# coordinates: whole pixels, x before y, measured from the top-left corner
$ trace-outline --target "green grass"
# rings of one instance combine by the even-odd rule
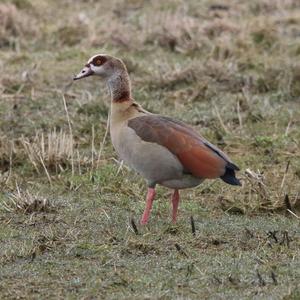
[[[0,190],[0,299],[275,299],[300,299],[300,238],[299,223],[300,209],[300,129],[299,38],[297,33],[300,23],[300,8],[296,0],[282,3],[271,1],[229,1],[219,8],[211,1],[154,1],[150,4],[133,0],[109,2],[85,1],[0,1]],[[142,178],[124,166],[120,167],[108,136],[104,139],[110,102],[106,87],[95,77],[72,84],[72,76],[79,71],[89,57],[100,52],[118,56],[124,60],[130,72],[134,98],[148,110],[181,119],[191,125],[205,137],[225,151],[242,170],[239,175],[244,185],[239,189],[219,181],[205,181],[199,188],[182,191],[178,224],[172,225],[170,221],[170,191],[159,187],[149,226],[141,227],[137,223],[144,209],[146,188]],[[196,233],[192,234],[190,216],[195,219]],[[65,98],[71,124],[66,117],[63,97]],[[133,230],[132,219],[138,225],[138,234]],[[69,138],[66,144],[57,132]]]

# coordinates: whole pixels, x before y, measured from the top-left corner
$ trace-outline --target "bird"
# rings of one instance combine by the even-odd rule
[[[111,140],[115,150],[121,160],[145,179],[148,187],[145,208],[139,223],[143,225],[148,224],[156,191],[156,186],[160,185],[173,190],[171,198],[172,208],[172,222],[176,223],[180,197],[179,190],[198,186],[206,179],[212,179],[221,178],[226,184],[240,186],[242,182],[236,177],[235,172],[240,170],[238,166],[232,162],[227,155],[200,135],[195,129],[183,122],[169,117],[149,112],[133,100],[131,92],[131,83],[127,69],[123,61],[116,57],[105,54],[96,54],[90,58],[79,73],[72,80],[77,80],[91,76],[97,76],[106,82],[111,96],[111,105],[109,122]]]

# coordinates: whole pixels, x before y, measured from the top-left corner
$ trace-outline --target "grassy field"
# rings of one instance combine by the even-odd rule
[[[163,1],[115,0],[110,1],[0,0],[0,299],[300,299],[300,40],[300,5],[298,0]],[[188,123],[208,139],[225,151],[242,170],[238,175],[244,185],[240,188],[227,185],[220,180],[204,182],[199,188],[182,191],[178,224],[172,226],[170,219],[170,190],[159,188],[150,223],[143,228],[137,224],[144,207],[146,187],[142,179],[125,166],[120,165],[111,145],[106,123],[110,105],[108,90],[96,77],[73,83],[72,78],[82,67],[89,57],[98,53],[105,53],[121,57],[125,62],[131,75],[134,99],[148,110],[178,118]],[[195,223],[195,233],[191,228],[191,215]]]

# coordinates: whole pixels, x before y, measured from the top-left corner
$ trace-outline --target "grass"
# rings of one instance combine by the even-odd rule
[[[83,1],[26,0],[0,0],[0,7],[0,232],[0,299],[7,299],[211,299],[300,299],[299,277],[300,153],[300,89],[299,40],[300,8],[297,1],[228,1],[223,4],[210,1],[154,1],[147,3],[132,0],[111,2]],[[201,134],[227,152],[242,171],[238,174],[244,184],[240,189],[229,186],[220,181],[207,181],[197,188],[183,191],[178,224],[170,224],[170,191],[159,187],[150,223],[144,228],[137,224],[144,207],[146,187],[142,179],[118,161],[106,132],[109,107],[109,95],[104,85],[95,78],[72,84],[72,76],[79,71],[89,57],[99,52],[112,54],[124,59],[131,75],[134,99],[148,110],[180,119],[195,127]],[[191,215],[194,220],[196,232],[192,233]]]

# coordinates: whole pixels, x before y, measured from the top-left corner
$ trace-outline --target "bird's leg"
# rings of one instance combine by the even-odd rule
[[[148,220],[151,212],[152,206],[153,201],[156,193],[155,190],[155,188],[148,188],[146,200],[146,206],[144,212],[140,221],[141,224],[144,225],[148,223]]]
[[[179,193],[178,189],[175,189],[173,194],[172,197],[172,222],[175,223],[176,223],[177,215],[178,206],[180,197],[179,198]]]

